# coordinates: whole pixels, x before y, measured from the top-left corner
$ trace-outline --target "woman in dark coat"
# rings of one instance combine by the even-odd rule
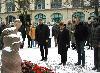
[[[58,65],[64,64],[62,65],[66,65],[67,57],[67,52],[70,40],[69,39],[69,31],[65,28],[63,23],[62,22],[59,24],[60,28],[57,41],[58,41],[58,54],[62,55],[61,56],[61,63]]]

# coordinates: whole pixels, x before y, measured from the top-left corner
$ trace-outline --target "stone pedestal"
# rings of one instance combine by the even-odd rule
[[[6,32],[6,35],[4,35],[3,40],[4,45],[4,49],[2,51],[1,60],[2,64],[1,69],[1,73],[22,73],[21,70],[21,63],[22,61],[18,51],[19,51],[20,45],[20,39],[15,32],[15,35],[12,30],[10,33],[7,31],[9,30],[6,30],[2,32],[5,34]],[[11,32],[14,34],[10,34]]]
[[[1,58],[2,58],[1,62],[2,60],[1,73],[21,73],[21,62],[22,62],[18,52],[11,51],[10,48],[7,48],[3,49]]]

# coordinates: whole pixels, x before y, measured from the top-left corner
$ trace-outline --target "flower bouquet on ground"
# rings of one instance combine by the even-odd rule
[[[22,73],[54,73],[51,69],[41,66],[40,66],[36,64],[34,64],[30,61],[24,60],[21,64],[22,69]]]

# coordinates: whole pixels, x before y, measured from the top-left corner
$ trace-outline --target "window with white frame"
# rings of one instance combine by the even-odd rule
[[[35,9],[45,9],[45,0],[35,0]]]
[[[72,0],[72,3],[71,1],[73,8],[78,8],[83,7],[84,3],[84,0]]]
[[[10,12],[15,11],[15,7],[14,0],[6,0],[6,6],[7,12]]]

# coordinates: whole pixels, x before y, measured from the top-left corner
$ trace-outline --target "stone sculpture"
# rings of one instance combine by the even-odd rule
[[[19,51],[21,41],[20,43],[20,36],[18,36],[18,30],[15,29],[19,29],[15,26],[15,27],[7,28],[3,30],[3,37],[4,35],[3,39],[4,47],[2,51],[1,61],[2,63],[1,69],[1,73],[22,73],[21,70],[21,63],[22,61],[18,51]],[[18,22],[19,22],[19,20],[15,20]]]

